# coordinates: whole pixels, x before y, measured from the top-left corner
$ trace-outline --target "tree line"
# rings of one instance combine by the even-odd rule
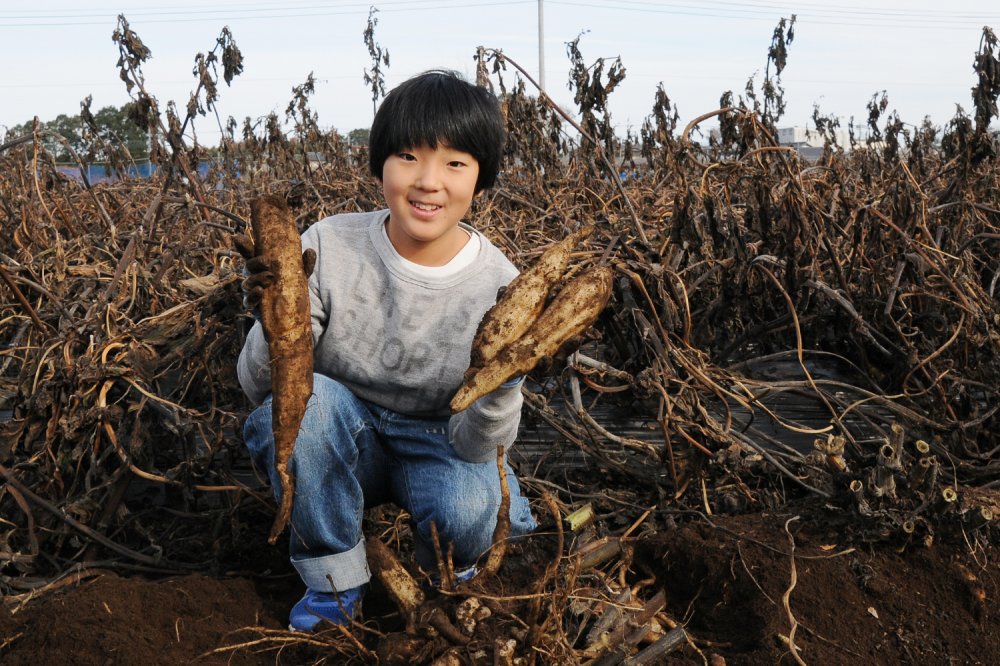
[[[119,160],[139,162],[149,159],[150,140],[146,129],[136,121],[132,101],[119,107],[108,105],[94,112],[90,110],[91,98],[87,97],[81,104],[81,112],[77,114],[61,114],[50,120],[39,122],[40,140],[44,149],[54,156],[57,162],[74,162],[78,160],[91,164]],[[358,128],[346,133],[346,143],[357,146],[367,145],[368,128]],[[8,137],[13,138],[30,134],[34,131],[34,120],[30,120],[8,128]]]

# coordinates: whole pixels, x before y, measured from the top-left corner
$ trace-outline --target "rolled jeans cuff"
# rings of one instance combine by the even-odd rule
[[[355,547],[345,552],[316,557],[291,558],[291,562],[308,588],[314,591],[325,592],[342,592],[368,583],[371,577],[366,557],[365,539],[362,538]]]

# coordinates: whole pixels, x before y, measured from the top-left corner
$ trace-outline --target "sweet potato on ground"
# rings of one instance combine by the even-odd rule
[[[376,536],[366,540],[366,556],[372,574],[381,581],[400,612],[407,626],[408,631],[414,631],[416,624],[416,615],[425,599],[425,595],[419,584],[400,562],[391,549]]]
[[[611,293],[613,273],[611,267],[603,266],[589,269],[567,284],[549,306],[542,312],[523,336],[503,349],[492,359],[465,381],[451,401],[450,406],[453,413],[466,409],[476,400],[494,390],[507,380],[530,371],[544,358],[553,356],[565,342],[585,331],[595,320],[606,305]]]
[[[274,439],[275,465],[280,481],[281,501],[269,537],[273,545],[291,517],[294,492],[294,479],[289,469],[289,464],[306,406],[313,390],[313,343],[306,272],[304,268],[300,236],[291,213],[281,197],[271,196],[255,200],[251,206],[251,223],[255,238],[255,253],[268,265],[275,281],[263,291],[260,306],[261,321],[268,344],[272,384],[272,428]]]

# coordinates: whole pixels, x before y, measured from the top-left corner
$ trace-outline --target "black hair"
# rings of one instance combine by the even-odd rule
[[[456,71],[434,70],[412,77],[395,88],[387,95],[376,113],[369,135],[369,165],[372,174],[381,181],[385,161],[390,156],[404,150],[425,145],[433,149],[441,142],[475,157],[480,167],[475,192],[493,187],[498,171],[505,138],[504,121],[497,99],[490,91],[467,82]]]

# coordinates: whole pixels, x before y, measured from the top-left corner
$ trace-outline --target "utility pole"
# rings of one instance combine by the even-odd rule
[[[544,23],[543,0],[538,0],[537,6],[538,8],[538,49],[539,53],[538,58],[538,69],[539,85],[542,90],[545,90],[545,74],[544,35]]]

